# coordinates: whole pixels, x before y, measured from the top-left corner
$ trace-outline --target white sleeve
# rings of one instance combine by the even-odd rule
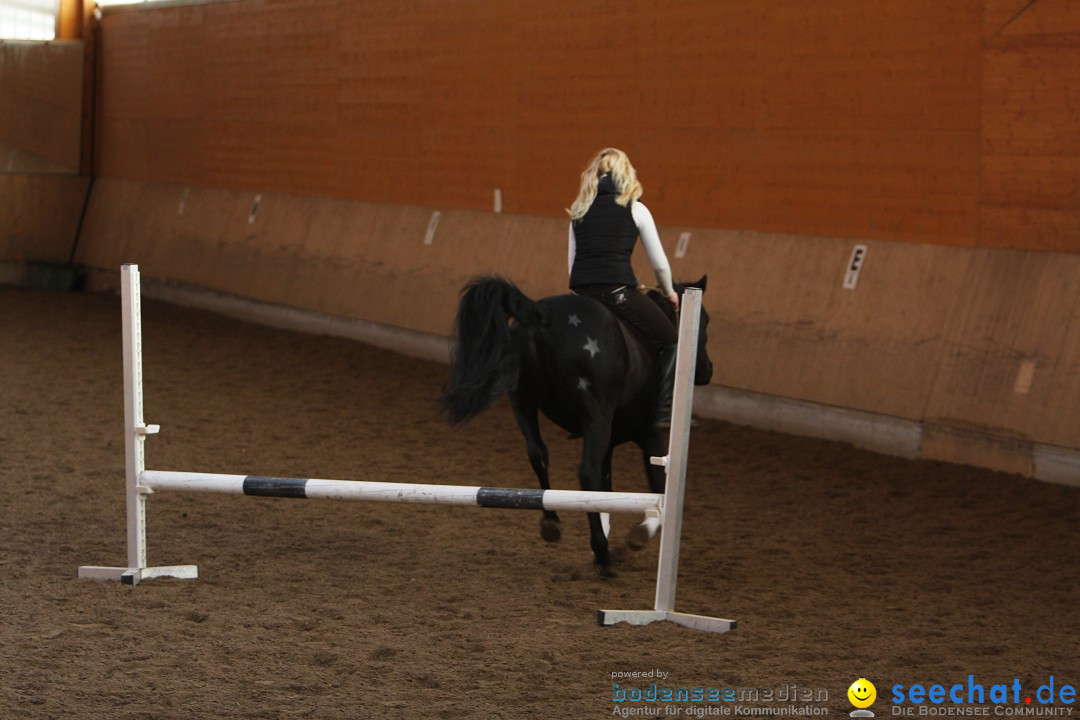
[[[663,249],[653,217],[651,213],[646,206],[639,202],[633,202],[632,207],[632,214],[640,235],[645,250],[656,275],[658,283],[665,295],[674,295],[670,265]]]
[[[572,273],[572,271],[576,254],[576,238],[572,220],[569,224],[568,239],[568,273]]]

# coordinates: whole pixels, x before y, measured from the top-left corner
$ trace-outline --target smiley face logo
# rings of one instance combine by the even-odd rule
[[[876,698],[876,688],[872,683],[864,678],[858,678],[849,688],[847,693],[849,700],[854,707],[862,709],[871,706]]]

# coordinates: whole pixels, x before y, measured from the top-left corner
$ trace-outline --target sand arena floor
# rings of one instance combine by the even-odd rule
[[[119,299],[109,294],[51,294],[0,287],[0,638],[0,719],[185,718],[612,718],[613,687],[646,689],[655,679],[612,680],[612,673],[660,671],[669,687],[826,690],[829,700],[809,704],[847,718],[846,688],[862,675],[878,684],[877,717],[891,717],[891,685],[1021,682],[1027,696],[1053,675],[1058,684],[1080,685],[1080,490],[965,467],[891,458],[841,445],[704,421],[692,434],[678,608],[738,620],[737,631],[716,637],[666,624],[640,628],[595,626],[596,608],[650,608],[657,554],[621,550],[633,518],[613,518],[622,575],[610,581],[594,576],[583,515],[563,515],[563,543],[548,546],[538,538],[539,513],[179,494],[153,497],[148,515],[151,564],[198,564],[198,581],[152,581],[133,587],[75,580],[78,565],[124,563],[122,400]],[[520,437],[505,402],[463,430],[446,427],[434,409],[447,368],[340,340],[278,331],[156,302],[144,302],[146,420],[163,428],[147,445],[149,467],[274,475],[535,487]],[[574,488],[578,446],[546,424],[555,487]],[[630,447],[615,453],[615,488],[645,490],[638,454]],[[742,708],[791,704],[684,703],[676,709],[747,714]]]

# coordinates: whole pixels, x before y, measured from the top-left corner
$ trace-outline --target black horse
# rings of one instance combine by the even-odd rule
[[[458,425],[483,412],[504,394],[509,394],[516,420],[526,440],[529,460],[542,488],[549,489],[548,452],[539,432],[538,411],[569,432],[584,438],[579,474],[580,485],[583,490],[611,491],[611,458],[614,447],[631,440],[641,448],[651,492],[663,493],[665,480],[664,469],[651,465],[649,457],[667,454],[667,433],[653,425],[659,382],[656,353],[639,334],[620,322],[604,305],[590,298],[569,294],[532,301],[513,284],[499,277],[478,277],[464,287],[456,318],[451,374],[441,400],[451,422]],[[605,521],[598,513],[589,513],[591,545],[600,574],[613,575]],[[702,307],[694,383],[707,385],[713,373],[706,349],[708,316]],[[544,510],[540,535],[551,543],[561,536],[557,513]],[[642,548],[659,526],[655,519],[635,527],[630,539],[631,547]],[[674,322],[675,310],[657,291],[647,293]],[[706,277],[696,283],[675,286],[680,296],[685,287],[705,288]]]

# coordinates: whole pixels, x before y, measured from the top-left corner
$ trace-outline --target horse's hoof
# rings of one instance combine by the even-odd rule
[[[594,565],[599,576],[607,578],[613,578],[618,577],[619,573],[615,569],[610,563],[597,563]]]
[[[637,551],[646,547],[650,542],[652,538],[648,527],[644,524],[638,524],[633,527],[628,536],[628,545],[631,550]]]
[[[561,530],[559,522],[546,519],[541,519],[541,538],[547,542],[552,543],[560,541],[561,537]]]

